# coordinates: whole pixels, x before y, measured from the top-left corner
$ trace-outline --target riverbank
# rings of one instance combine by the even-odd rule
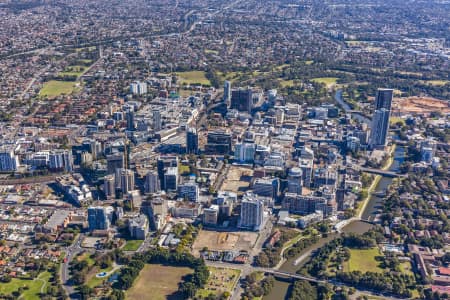
[[[369,187],[367,191],[367,196],[361,202],[361,203],[357,209],[357,213],[356,215],[358,219],[361,219],[366,209],[368,204],[371,197],[372,192],[375,190],[379,183],[382,178],[382,175],[376,175],[373,182],[372,183]],[[394,155],[396,148],[396,144],[393,144],[390,149],[389,152],[389,158],[387,162],[381,169],[384,170],[388,170],[392,165],[394,161]]]

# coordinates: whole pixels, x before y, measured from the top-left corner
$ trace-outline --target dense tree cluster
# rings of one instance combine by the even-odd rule
[[[296,256],[305,249],[310,246],[317,242],[319,240],[319,236],[315,235],[312,236],[304,239],[302,239],[296,243],[290,248],[285,252],[284,256],[287,258],[291,258]]]
[[[278,228],[273,231],[280,231],[281,235],[278,241],[272,246],[268,245],[263,249],[255,259],[255,265],[262,267],[273,267],[278,264],[281,258],[281,252],[283,247],[285,243],[300,233],[296,231],[285,228]]]
[[[274,277],[270,275],[266,277],[261,280],[258,280],[259,274],[258,272],[253,272],[245,277],[244,288],[244,292],[242,296],[242,300],[253,299],[256,297],[260,297],[268,295],[271,291],[274,285],[275,281]]]

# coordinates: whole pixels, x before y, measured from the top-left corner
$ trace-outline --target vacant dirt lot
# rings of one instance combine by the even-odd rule
[[[251,179],[253,175],[253,170],[248,168],[241,167],[235,166],[231,166],[227,174],[223,184],[221,190],[227,191],[231,191],[236,193],[240,193],[245,192],[249,188]]]
[[[229,250],[245,250],[249,251],[253,246],[257,240],[258,234],[254,232],[221,232],[202,230],[199,234],[195,241],[193,245],[193,251],[194,255],[199,255],[199,251],[206,247],[210,250],[224,251]]]
[[[444,114],[450,113],[450,106],[448,101],[442,100],[437,99],[429,97],[408,97],[406,98],[395,98],[393,102],[393,109],[394,113],[407,114],[419,114],[428,115],[432,112],[440,112]]]
[[[170,299],[172,300],[183,299],[182,295],[179,294],[178,289],[178,283],[182,282],[182,277],[193,272],[193,270],[189,268],[174,267],[159,265],[145,265],[144,269],[140,273],[132,288],[126,292],[126,300],[139,300],[143,299],[162,300]]]

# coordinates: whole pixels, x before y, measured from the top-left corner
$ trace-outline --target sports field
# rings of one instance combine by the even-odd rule
[[[205,73],[204,71],[188,71],[186,72],[178,72],[176,73],[180,80],[182,84],[186,84],[193,85],[191,84],[211,85],[210,81],[206,78]]]
[[[379,252],[378,248],[372,248],[370,249],[350,249],[350,259],[344,263],[344,268],[345,272],[360,271],[363,273],[368,272],[384,272],[379,266],[380,262],[375,259],[376,256],[380,256],[380,252]]]
[[[40,90],[39,95],[44,97],[53,98],[61,95],[64,94],[68,95],[75,91],[77,87],[77,83],[76,82],[66,81],[62,81],[50,80],[52,81],[45,82],[43,88]]]
[[[194,272],[192,269],[184,267],[175,267],[159,265],[145,265],[145,266],[131,288],[126,293],[126,300],[139,300],[143,299],[162,300],[170,299],[172,300],[183,299],[182,295],[179,294],[178,288],[178,284],[182,281],[182,277]]]
[[[336,84],[338,79],[337,77],[320,77],[318,78],[314,78],[311,80],[318,83],[322,83],[324,84],[328,87],[330,87]]]

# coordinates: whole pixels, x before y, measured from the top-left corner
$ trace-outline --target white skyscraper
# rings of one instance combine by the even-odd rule
[[[263,202],[259,200],[253,195],[244,195],[241,205],[241,209],[239,227],[248,229],[253,230],[260,230],[263,223],[264,217],[264,206]]]

